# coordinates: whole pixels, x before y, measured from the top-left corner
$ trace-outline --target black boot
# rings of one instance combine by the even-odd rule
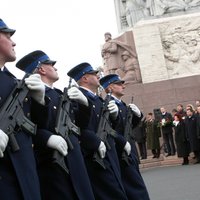
[[[189,163],[188,157],[184,157],[183,160],[182,166],[183,165],[188,165]]]

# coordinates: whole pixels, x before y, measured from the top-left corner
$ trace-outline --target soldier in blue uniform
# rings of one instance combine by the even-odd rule
[[[40,200],[40,193],[39,182],[37,174],[35,160],[32,145],[32,136],[21,128],[16,125],[14,135],[17,142],[19,146],[19,150],[12,152],[10,144],[10,139],[1,128],[4,124],[0,124],[0,200]],[[18,83],[18,81],[13,74],[11,74],[5,66],[6,63],[15,61],[16,59],[14,48],[16,44],[12,41],[11,37],[15,32],[15,30],[11,29],[6,25],[2,19],[0,19],[0,88],[0,109],[4,104],[8,97]],[[41,80],[39,75],[35,74],[24,80],[30,90],[29,95],[25,98],[22,106],[24,114],[27,118],[33,120],[39,124],[43,124],[43,122],[47,115],[47,111],[48,111],[44,105],[47,99],[44,98],[45,91],[45,87]],[[39,111],[43,113],[43,116],[39,115]]]
[[[107,93],[110,92],[112,93],[112,98],[117,104],[119,109],[119,113],[118,118],[114,126],[116,131],[117,131],[118,135],[115,139],[116,143],[116,147],[118,154],[121,170],[122,179],[124,187],[128,197],[128,199],[133,200],[149,200],[149,195],[142,177],[139,170],[138,160],[136,152],[135,144],[133,144],[129,138],[130,137],[124,138],[126,122],[130,119],[127,119],[128,106],[120,99],[124,94],[125,85],[123,80],[121,80],[119,76],[115,74],[110,74],[100,79],[100,83]],[[141,120],[143,116],[141,112],[136,105],[132,103],[128,105],[131,109],[132,115],[132,120],[131,125],[132,129],[138,125]],[[122,156],[124,151],[128,158],[128,162],[125,162]],[[132,133],[127,133],[130,134]]]
[[[82,130],[81,135],[81,146],[87,169],[93,189],[94,194],[96,200],[123,200],[127,199],[122,183],[120,173],[120,169],[116,151],[113,137],[111,135],[107,135],[107,141],[111,148],[106,148],[105,141],[101,140],[99,136],[96,135],[103,105],[104,103],[103,99],[96,94],[99,86],[99,78],[97,74],[98,71],[94,70],[89,63],[82,63],[72,68],[67,74],[76,81],[80,87],[80,89],[87,98],[91,109],[90,118],[88,125]],[[118,109],[113,100],[108,103],[108,109],[110,113],[110,118],[114,120],[118,113]],[[94,161],[94,155],[97,151],[103,160],[105,169],[98,163]],[[83,118],[87,115],[84,115]]]
[[[49,108],[49,114],[47,120],[47,124],[45,129],[38,129],[34,144],[34,148],[38,166],[38,172],[40,180],[42,199],[47,200],[62,200],[66,199],[75,200],[94,200],[94,196],[81,151],[79,141],[79,137],[78,133],[69,133],[69,139],[73,146],[73,149],[69,149],[66,140],[55,132],[55,127],[59,104],[63,92],[52,86],[59,79],[57,71],[54,65],[55,65],[56,61],[52,61],[43,51],[37,50],[28,54],[18,61],[17,66],[26,65],[35,67],[39,61],[41,63],[37,73],[39,73],[43,82],[46,84],[46,95],[50,98],[51,102]],[[87,99],[77,87],[68,88],[68,95],[71,103],[69,113],[71,121],[82,129],[87,124],[88,118],[82,115],[89,113],[90,109],[89,108]],[[53,162],[52,157],[55,150],[64,156],[64,161],[70,173],[68,173],[57,164]]]

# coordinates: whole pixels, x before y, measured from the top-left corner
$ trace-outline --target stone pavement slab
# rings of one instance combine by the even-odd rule
[[[150,198],[152,200],[200,200],[200,164],[192,164],[183,166],[182,165],[170,166],[166,167],[166,166],[153,168],[149,168],[143,169],[141,173],[144,179],[146,185],[149,192]]]

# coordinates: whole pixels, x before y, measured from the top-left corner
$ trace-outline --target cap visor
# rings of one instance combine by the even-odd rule
[[[112,82],[115,84],[122,83],[122,84],[126,82],[123,80],[119,80],[117,81]]]
[[[96,74],[100,71],[96,70],[93,70],[85,73],[89,74]]]
[[[56,61],[48,60],[41,62],[44,64],[50,64],[55,65]]]
[[[3,28],[5,29],[0,29],[0,32],[10,33],[12,36],[14,34],[16,30],[7,28]]]

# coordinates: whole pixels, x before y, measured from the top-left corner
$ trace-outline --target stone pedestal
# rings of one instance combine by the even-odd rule
[[[157,25],[153,24],[145,24],[147,25],[142,25],[137,27],[133,29],[133,34],[134,34],[136,50],[140,67],[142,77],[142,81],[143,83],[147,83],[157,81],[166,80],[168,79],[168,75],[166,66],[164,56],[161,38],[159,28]]]
[[[153,112],[153,109],[158,108],[162,106],[166,107],[169,112],[171,112],[173,108],[176,108],[177,104],[182,103],[184,106],[189,103],[195,104],[195,101],[200,99],[200,89],[199,85],[200,81],[200,12],[191,14],[173,17],[163,18],[141,21],[132,29],[135,41],[135,45],[142,78],[142,83],[132,84],[130,83],[126,85],[126,94],[124,97],[125,102],[130,103],[132,95],[134,98],[134,102],[142,109],[144,113]]]

